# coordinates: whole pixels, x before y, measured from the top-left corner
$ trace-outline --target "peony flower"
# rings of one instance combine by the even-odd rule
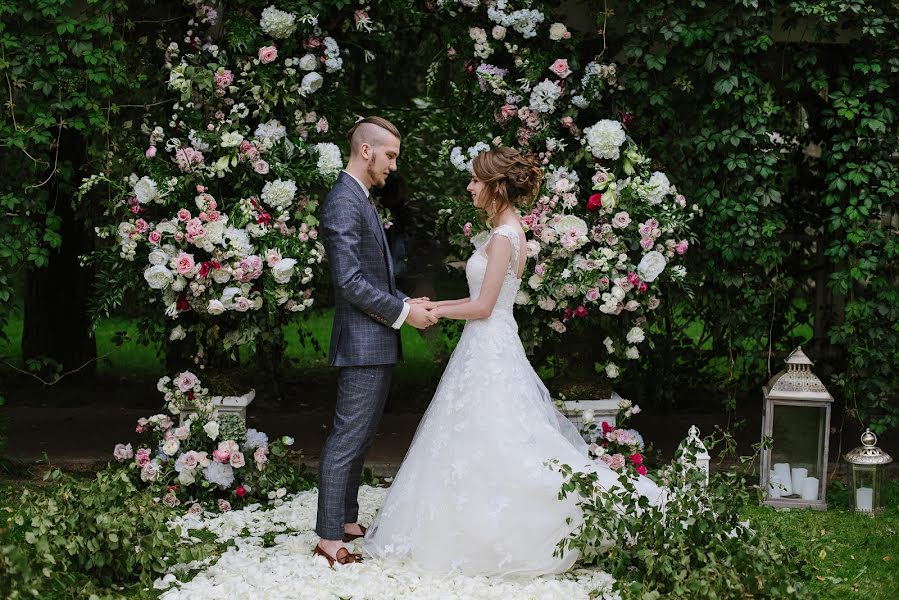
[[[666,260],[660,252],[656,251],[651,251],[644,255],[637,267],[637,272],[644,281],[651,283],[663,272],[666,266]]]
[[[130,443],[126,445],[118,444],[115,446],[113,454],[114,458],[120,462],[131,459],[134,455],[131,444]]]
[[[148,461],[142,465],[140,473],[140,477],[142,481],[146,482],[150,482],[155,481],[159,472],[159,468],[157,464],[152,461]]]
[[[620,122],[604,119],[591,126],[584,129],[584,142],[595,158],[617,160],[620,155],[619,149],[626,139],[626,135]]]
[[[234,476],[233,469],[229,464],[216,461],[212,461],[202,472],[206,480],[219,486],[223,489],[231,487],[234,481]]]
[[[157,148],[154,146],[149,146],[145,152],[145,155],[147,159],[151,159],[156,156],[157,152]]]
[[[686,240],[681,240],[676,244],[675,249],[678,255],[684,255],[687,251],[690,243]]]
[[[297,191],[296,183],[292,180],[284,180],[278,179],[273,182],[267,182],[263,188],[261,195],[262,200],[274,208],[282,210],[288,209],[293,202]]]
[[[139,203],[144,204],[159,200],[159,195],[156,183],[150,178],[145,176],[140,179],[134,184],[133,193]]]
[[[276,59],[278,55],[277,48],[273,45],[271,46],[266,46],[259,48],[258,53],[258,57],[259,61],[263,64],[268,64],[272,62]]]

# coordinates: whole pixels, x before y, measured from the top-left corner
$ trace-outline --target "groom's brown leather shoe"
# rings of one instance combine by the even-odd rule
[[[366,533],[367,529],[363,526],[359,525],[360,531],[361,529],[361,534],[356,534],[344,533],[343,540],[344,543],[348,543],[354,540],[364,537]]]
[[[322,556],[328,561],[329,567],[333,567],[334,563],[336,562],[342,565],[351,564],[359,562],[362,560],[361,555],[351,553],[345,548],[340,548],[334,556],[329,555],[325,550],[321,548],[320,544],[317,544],[313,552],[313,555]]]

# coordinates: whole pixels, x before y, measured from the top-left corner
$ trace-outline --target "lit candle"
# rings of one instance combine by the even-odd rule
[[[789,463],[776,463],[773,465],[775,474],[777,475],[783,488],[782,494],[786,496],[792,495],[793,491],[791,484],[791,472]]]
[[[819,484],[819,478],[808,477],[804,479],[801,496],[802,500],[815,500],[818,498]]]
[[[801,494],[804,489],[804,482],[808,475],[808,469],[804,468],[791,468],[791,474],[792,490],[797,494]]]
[[[873,509],[873,488],[861,487],[856,490],[856,509],[860,511],[871,512]]]

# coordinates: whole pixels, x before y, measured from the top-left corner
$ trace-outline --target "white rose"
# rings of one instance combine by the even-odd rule
[[[502,26],[498,25],[493,28],[491,32],[492,36],[495,40],[503,40],[506,35],[506,28]]]
[[[637,344],[645,340],[645,334],[642,328],[638,327],[633,327],[627,334],[626,338],[629,343],[633,344]]]
[[[151,265],[164,265],[168,262],[168,258],[167,254],[163,251],[159,249],[155,249],[150,253],[148,258]]]
[[[180,443],[178,439],[174,438],[169,438],[163,443],[162,448],[163,453],[169,456],[174,456],[178,451],[180,447]]]
[[[159,200],[159,195],[156,184],[151,178],[144,176],[134,184],[133,192],[135,196],[140,204],[145,204],[149,202]]]
[[[614,345],[613,341],[610,337],[606,337],[603,343],[604,343],[606,349],[610,354],[614,353]]]
[[[521,305],[526,305],[530,303],[530,297],[528,293],[524,290],[520,290],[517,294],[515,299],[515,303]]]
[[[219,315],[226,311],[225,305],[221,301],[214,299],[210,300],[207,308],[207,312],[212,315]]]
[[[551,40],[556,41],[563,39],[564,35],[567,31],[566,26],[562,23],[556,22],[551,25],[549,29],[549,36]]]
[[[273,277],[277,283],[284,284],[288,283],[294,272],[297,261],[292,258],[284,258],[275,263],[271,268]]]
[[[215,440],[219,434],[219,424],[214,421],[209,421],[203,427],[204,431],[211,440]]]
[[[318,90],[323,85],[323,77],[314,71],[305,75],[302,80],[300,93],[305,96]]]
[[[637,348],[633,346],[631,346],[626,349],[625,353],[628,358],[634,360],[639,358],[639,352]]]
[[[605,368],[606,373],[609,378],[617,378],[620,372],[618,366],[613,363],[609,363]]]
[[[318,61],[316,57],[312,54],[305,54],[299,61],[299,65],[302,70],[307,71],[314,71],[318,65]]]
[[[595,413],[593,409],[587,409],[583,411],[582,418],[583,422],[586,424],[592,423],[595,419]]]
[[[144,271],[144,277],[149,286],[153,289],[161,290],[166,288],[172,283],[174,276],[172,272],[164,265],[154,265]]]
[[[535,257],[540,252],[541,246],[539,242],[535,240],[529,240],[526,245],[527,247],[527,257],[531,258]]]
[[[528,284],[532,289],[536,289],[540,287],[543,281],[543,276],[538,274],[534,274],[528,279]]]
[[[623,288],[617,285],[614,285],[611,291],[611,296],[616,302],[620,302],[624,298],[626,293]]]
[[[171,332],[169,338],[172,341],[176,341],[184,339],[186,336],[186,331],[181,325],[177,325]]]
[[[195,483],[195,478],[194,471],[185,469],[180,472],[178,477],[179,483],[186,486]]]
[[[187,280],[183,277],[179,275],[175,279],[171,285],[171,289],[176,292],[180,292],[185,288],[187,284]]]
[[[212,278],[216,283],[223,284],[229,281],[231,277],[231,275],[229,271],[225,269],[215,269],[212,273]]]
[[[656,251],[651,251],[643,256],[637,268],[638,273],[645,282],[653,282],[664,270],[666,266],[666,260],[660,252]]]

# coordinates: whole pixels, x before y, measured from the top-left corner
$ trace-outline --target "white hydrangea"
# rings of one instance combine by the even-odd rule
[[[571,103],[578,108],[584,109],[588,107],[588,102],[584,96],[580,95],[576,95],[571,98]]]
[[[286,127],[281,124],[278,120],[273,119],[265,123],[261,123],[256,129],[254,133],[254,137],[261,142],[262,146],[267,149],[272,147],[282,139],[286,137]]]
[[[619,158],[620,154],[619,149],[626,139],[626,135],[620,122],[607,119],[602,119],[594,125],[584,130],[584,141],[593,155],[597,158],[614,160]]]
[[[536,34],[536,27],[545,20],[545,16],[540,11],[532,9],[520,9],[507,14],[505,11],[507,4],[507,0],[497,0],[496,5],[488,8],[488,18],[499,25],[506,27],[510,27],[521,34],[526,39],[533,38]]]
[[[319,154],[317,163],[317,167],[320,174],[326,177],[331,177],[338,174],[343,167],[342,158],[339,147],[332,143],[320,143],[313,146]]]
[[[232,227],[227,227],[224,232],[224,237],[228,240],[228,245],[234,255],[239,258],[244,258],[254,252],[254,246],[250,243],[249,236],[245,230]],[[218,269],[213,272],[218,273]]]
[[[326,71],[330,73],[340,70],[342,67],[342,60],[340,57],[340,48],[336,41],[331,37],[325,37],[323,41],[325,46],[324,55],[326,59],[325,63]]]
[[[555,102],[562,96],[562,91],[560,87],[548,79],[544,79],[532,89],[530,97],[529,106],[532,110],[543,113],[552,113],[555,109]]]
[[[269,206],[282,210],[286,210],[290,206],[294,199],[297,190],[297,186],[293,180],[282,181],[280,178],[272,182],[267,182],[262,190],[261,197]]]
[[[259,24],[262,30],[269,35],[276,39],[282,39],[290,37],[294,32],[296,28],[296,15],[277,9],[273,4],[263,10]]]
[[[450,161],[458,170],[472,172],[472,160],[482,152],[490,150],[490,145],[484,142],[477,142],[475,145],[468,148],[465,154],[463,154],[461,147],[454,147],[451,152],[450,157]],[[467,153],[467,159],[465,155]]]
[[[259,447],[268,445],[268,436],[263,432],[258,431],[249,427],[246,431],[246,439],[243,445],[244,451],[250,450],[254,450]]]
[[[135,183],[133,189],[133,193],[140,204],[144,204],[160,200],[160,196],[158,190],[157,185],[153,180],[146,176],[144,176]]]

